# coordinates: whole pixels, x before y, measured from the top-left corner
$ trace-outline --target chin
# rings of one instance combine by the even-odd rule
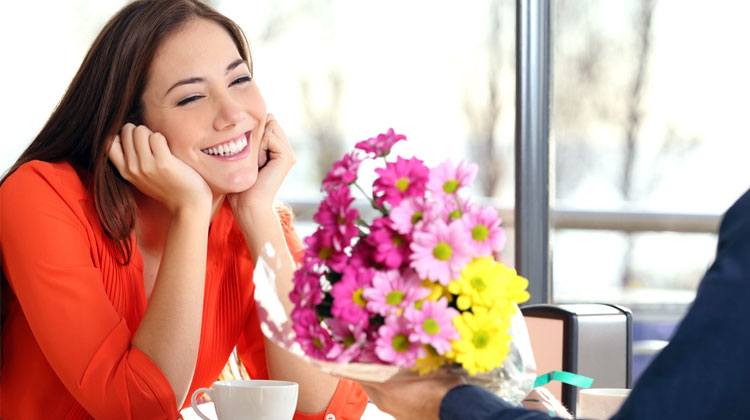
[[[208,183],[214,193],[215,194],[228,194],[239,193],[247,190],[255,184],[257,180],[257,169],[248,173],[235,174],[232,176],[221,179],[215,179]]]

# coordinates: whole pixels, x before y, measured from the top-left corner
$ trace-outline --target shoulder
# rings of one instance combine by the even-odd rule
[[[748,190],[728,209],[722,218],[719,230],[719,247],[721,248],[724,243],[739,238],[745,238],[748,230],[750,230],[750,190]]]
[[[47,227],[49,223],[70,222],[80,227],[80,221],[86,218],[83,204],[88,194],[81,180],[73,167],[67,163],[54,163],[38,161],[31,161],[21,166],[6,178],[0,187],[0,223],[5,233],[15,228],[24,230],[33,225],[38,228],[40,223]]]
[[[34,160],[24,164],[6,178],[0,187],[0,195],[4,203],[12,203],[23,202],[51,194],[57,195],[64,199],[80,199],[88,196],[86,189],[74,168],[68,162],[60,162],[56,163]]]

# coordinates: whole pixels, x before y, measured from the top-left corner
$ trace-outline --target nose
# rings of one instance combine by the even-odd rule
[[[218,131],[222,131],[228,128],[231,128],[250,117],[248,113],[235,98],[228,94],[224,94],[218,98],[216,116],[214,122],[214,128]]]

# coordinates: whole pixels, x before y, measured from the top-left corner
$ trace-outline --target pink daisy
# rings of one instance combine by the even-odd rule
[[[313,307],[322,301],[322,291],[320,281],[321,275],[313,271],[311,267],[304,266],[295,271],[293,278],[294,287],[289,296],[290,300],[294,303],[296,307]]]
[[[423,216],[425,223],[431,223],[435,220],[441,220],[447,224],[460,219],[475,205],[467,198],[459,196],[438,195],[432,197],[433,199],[429,207],[425,212]]]
[[[407,136],[400,134],[396,134],[392,128],[388,129],[387,133],[379,134],[375,137],[358,142],[355,146],[356,148],[372,154],[376,157],[380,157],[387,156],[394,144],[401,140],[405,140]]]
[[[362,352],[362,348],[367,340],[367,336],[366,332],[362,326],[349,324],[340,320],[332,319],[328,319],[326,322],[332,333],[335,344],[331,349],[327,355],[327,359],[342,363],[347,363],[358,358]]]
[[[305,253],[305,259],[307,264],[320,264],[325,265],[336,271],[341,272],[347,266],[347,257],[344,253],[341,244],[336,239],[332,231],[328,230],[323,227],[319,227],[315,233],[305,238],[304,242],[307,247]]]
[[[361,267],[348,266],[343,272],[341,280],[334,284],[331,291],[333,298],[332,314],[341,320],[348,323],[358,325],[365,325],[368,321],[369,313],[366,309],[366,301],[363,295],[365,288],[370,286],[374,273],[373,269]]]
[[[411,247],[413,252],[411,256],[411,265],[421,278],[432,279],[446,286],[451,280],[459,277],[462,269],[471,258],[467,246],[468,237],[463,224],[457,223],[446,224],[439,219],[427,225],[423,225],[424,230],[420,229],[414,232]]]
[[[411,269],[400,273],[398,270],[390,270],[386,271],[377,271],[372,280],[372,287],[366,288],[364,292],[364,296],[367,300],[367,309],[383,316],[387,316],[393,313],[398,313],[409,306],[413,305],[416,301],[422,299],[428,295],[429,291],[421,287],[421,282]]]
[[[373,221],[371,228],[371,233],[366,238],[375,249],[373,256],[374,260],[387,268],[392,269],[399,268],[403,262],[407,260],[409,251],[407,238],[392,229],[390,219],[383,217]]]
[[[412,197],[403,200],[395,207],[391,211],[389,215],[394,230],[404,235],[410,235],[412,232],[416,224],[423,220],[425,208],[424,198],[420,197]]]
[[[322,184],[323,190],[329,190],[347,186],[356,181],[358,169],[363,159],[356,150],[353,152],[346,154],[338,161],[333,164],[332,168],[327,174]]]
[[[501,227],[501,221],[498,216],[497,211],[492,207],[472,206],[462,220],[466,230],[470,237],[469,244],[472,249],[472,257],[487,256],[491,256],[496,252],[500,252],[504,246],[506,238],[503,230]]]
[[[366,341],[361,348],[358,357],[355,358],[354,361],[362,363],[383,363],[378,357],[376,353],[376,344],[378,336],[377,330],[370,332],[368,332]]]
[[[460,337],[453,324],[452,319],[460,314],[457,310],[448,306],[448,302],[446,298],[442,298],[436,302],[430,301],[424,301],[420,309],[413,307],[407,308],[404,314],[405,319],[408,321],[413,331],[410,335],[410,341],[431,345],[441,355],[450,350],[452,346],[451,341],[459,339]]]
[[[293,327],[296,334],[295,338],[307,355],[310,355],[319,359],[326,359],[328,354],[333,348],[335,344],[329,332],[321,326],[316,313],[313,309],[307,308],[295,308],[292,313]]]
[[[424,194],[427,182],[429,178],[429,170],[420,159],[414,158],[408,160],[398,157],[396,162],[388,162],[385,168],[379,168],[374,171],[380,176],[374,181],[373,188],[373,193],[377,204],[382,206],[384,202],[396,207],[405,197],[420,196]]]
[[[476,175],[478,168],[475,164],[462,161],[455,167],[451,161],[445,161],[430,171],[429,181],[427,185],[428,189],[435,194],[441,195],[456,195],[460,189],[470,185],[473,181]]]
[[[349,246],[353,238],[357,237],[359,233],[355,223],[359,215],[359,211],[350,206],[354,200],[348,187],[338,187],[340,188],[331,189],[325,199],[312,219],[325,228],[335,232],[339,251]]]
[[[415,363],[417,358],[423,356],[424,350],[420,344],[409,339],[411,332],[408,324],[404,318],[396,316],[386,318],[385,325],[380,327],[375,349],[377,356],[383,361],[401,367],[412,367]]]

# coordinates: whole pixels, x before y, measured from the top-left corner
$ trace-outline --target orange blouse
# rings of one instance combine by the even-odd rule
[[[70,164],[33,161],[22,166],[0,186],[0,250],[3,270],[11,288],[2,296],[6,317],[2,332],[2,364],[0,372],[0,419],[173,419],[179,416],[172,388],[158,367],[130,342],[147,308],[141,258],[136,246],[129,265],[120,265],[116,260],[114,249],[99,224],[92,197]],[[263,339],[253,299],[253,263],[242,234],[226,204],[220,210],[210,225],[203,316],[198,360],[190,390],[210,385],[216,380],[234,347],[252,378],[268,378]],[[328,408],[319,414],[295,414],[298,419],[321,419],[332,413],[337,419],[360,418],[368,399],[361,388],[351,381],[341,380]],[[295,258],[299,258],[303,248],[291,225],[291,215],[282,216],[286,240]]]

